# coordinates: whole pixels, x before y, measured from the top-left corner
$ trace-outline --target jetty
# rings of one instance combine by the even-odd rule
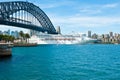
[[[0,57],[5,57],[13,55],[12,54],[12,49],[11,48],[13,47],[13,43],[0,43]]]
[[[34,47],[39,45],[36,43],[14,43],[14,47]]]

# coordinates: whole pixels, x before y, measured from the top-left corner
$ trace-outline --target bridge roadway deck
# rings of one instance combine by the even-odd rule
[[[13,22],[8,21],[0,20],[0,24],[5,25],[17,27],[23,28],[32,29],[38,31],[44,32],[47,31],[47,30],[41,27],[36,26],[31,24],[30,26],[30,24],[26,24]]]

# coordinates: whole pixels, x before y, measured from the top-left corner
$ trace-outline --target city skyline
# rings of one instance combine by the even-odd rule
[[[41,8],[48,16],[52,22],[56,29],[57,27],[55,26],[60,26],[61,28],[62,33],[69,33],[73,31],[76,32],[82,32],[84,33],[91,29],[92,32],[99,33],[106,33],[111,31],[113,32],[120,33],[119,28],[120,30],[120,13],[119,9],[120,5],[119,6],[120,2],[119,0],[111,0],[113,1],[107,0],[103,1],[99,0],[83,0],[85,1],[79,0],[74,0],[76,1],[70,0],[60,0],[59,2],[56,0],[48,1],[50,0],[44,0],[38,1],[40,0],[32,1],[34,0],[29,0],[27,1],[33,3]],[[17,29],[19,28],[14,28],[2,26],[0,25],[1,26],[0,30],[9,29]],[[1,0],[1,2],[6,1],[12,1],[14,0]],[[15,1],[19,1],[17,0],[16,0]]]

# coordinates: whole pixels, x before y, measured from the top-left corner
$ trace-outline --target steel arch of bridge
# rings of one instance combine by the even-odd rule
[[[37,6],[32,3],[21,1],[15,1],[11,2],[0,2],[0,21],[7,21],[6,24],[10,22],[8,22],[9,20],[11,14],[12,16],[12,14],[22,10],[26,11],[34,16],[39,22],[42,26],[43,27],[38,26],[40,27],[37,26],[35,26],[25,27],[26,28],[33,29],[38,31],[42,31],[42,32],[46,31],[51,34],[56,34],[56,31],[53,25],[47,15]],[[4,22],[3,23],[1,22],[0,24],[3,24]],[[15,24],[17,25],[16,22]]]

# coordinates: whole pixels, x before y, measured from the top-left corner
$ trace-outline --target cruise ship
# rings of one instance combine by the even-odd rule
[[[48,34],[39,34],[37,35],[30,36],[32,37],[29,39],[30,44],[31,43],[44,44],[81,44],[92,43],[97,40],[89,38],[84,35],[80,34],[68,35],[56,34],[58,35]]]

